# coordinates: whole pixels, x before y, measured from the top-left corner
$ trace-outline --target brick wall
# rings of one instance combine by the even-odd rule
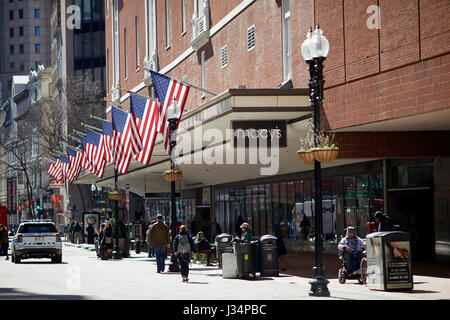
[[[334,129],[448,108],[449,57],[450,42],[447,13],[450,9],[450,2],[441,0],[291,0],[291,38],[292,80],[294,87],[308,87],[308,71],[301,55],[300,48],[309,26],[319,22],[330,43],[330,51],[325,63],[325,89],[324,112],[329,128]],[[276,88],[282,81],[281,0],[266,0],[254,2],[216,33],[204,47],[188,56],[166,74],[180,80],[186,74],[189,83],[201,86],[201,51],[205,51],[206,87],[217,94],[241,84],[251,88]],[[166,48],[165,0],[157,0],[158,51],[159,69],[164,68],[189,49],[192,35],[192,18],[194,1],[186,1],[186,33],[182,34],[181,1],[170,0],[171,30],[171,46]],[[135,49],[135,17],[139,16],[140,62],[142,68],[145,55],[145,0],[122,2],[119,17],[120,38],[122,43],[124,27],[128,29],[128,79],[124,81],[124,46],[121,42],[121,87],[131,89],[143,82],[144,70],[136,72]],[[224,1],[210,1],[211,28],[243,1],[238,0]],[[366,24],[372,13],[366,11],[370,5],[379,5],[381,29],[369,29]],[[111,44],[111,27],[112,9],[106,20],[106,47],[109,51],[109,89],[112,83],[111,76],[112,53]],[[209,95],[202,99],[202,92],[191,89],[186,106],[189,110],[213,97]],[[255,25],[256,48],[248,53],[246,46],[246,31],[251,25]],[[220,49],[228,44],[228,66],[222,69],[220,65]],[[150,94],[146,87],[141,93]]]

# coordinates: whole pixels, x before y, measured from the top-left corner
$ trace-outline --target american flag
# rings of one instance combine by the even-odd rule
[[[86,131],[86,154],[87,158],[93,167],[95,175],[100,178],[103,176],[105,164],[103,143],[102,142],[102,135],[98,133],[88,129]]]
[[[113,163],[114,159],[112,151],[113,146],[112,145],[112,140],[113,136],[112,129],[112,123],[108,121],[104,120],[103,119],[102,123],[103,143],[105,160],[108,162]]]
[[[95,174],[95,170],[94,170],[92,165],[89,161],[87,157],[86,144],[86,138],[84,137],[80,137],[80,140],[82,148],[81,162],[80,163],[81,167]]]
[[[58,157],[55,162],[55,163],[50,164],[48,170],[47,169],[48,174],[54,177],[58,180],[62,180],[63,179],[61,163]]]
[[[66,149],[68,157],[70,163],[70,167],[68,179],[68,182],[71,183],[77,179],[80,173],[82,168],[80,164],[81,162],[81,152],[79,152],[67,147]]]
[[[177,102],[181,110],[180,117],[177,123],[180,121],[184,108],[185,103],[189,92],[189,86],[183,84],[171,78],[159,73],[150,70],[152,80],[154,87],[156,96],[162,105],[160,109],[160,119],[158,127],[158,131],[163,134],[164,142],[164,147],[167,153],[170,151],[169,146],[169,129],[168,122],[166,118],[166,111],[172,102],[174,98]]]
[[[61,163],[62,173],[63,173],[63,177],[65,181],[69,181],[69,176],[70,164],[69,160],[66,156],[62,155],[61,155],[58,157]]]
[[[157,134],[157,129],[159,118],[159,107],[157,102],[153,100],[143,98],[132,94],[130,97],[130,111],[136,124],[141,140],[143,148],[142,151],[135,155],[134,158],[145,165],[149,165],[151,158],[153,149]]]
[[[113,139],[113,151],[115,159],[115,166],[119,172],[125,174],[128,170],[129,164],[132,156],[139,153],[142,149],[142,144],[137,127],[131,114],[123,111],[113,106],[112,107],[112,117]]]

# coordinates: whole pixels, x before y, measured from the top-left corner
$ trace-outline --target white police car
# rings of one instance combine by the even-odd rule
[[[26,221],[21,223],[16,234],[13,239],[11,247],[12,255],[12,263],[20,263],[22,259],[35,258],[50,258],[53,263],[62,263],[62,247],[61,236],[58,232],[54,223],[46,220],[34,220],[32,221]]]

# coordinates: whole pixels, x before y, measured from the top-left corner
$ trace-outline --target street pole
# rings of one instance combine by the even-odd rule
[[[315,159],[314,164],[315,200],[315,265],[313,269],[314,273],[313,280],[310,281],[311,287],[309,295],[312,296],[331,296],[327,286],[329,282],[324,276],[323,271],[322,253],[323,243],[323,221],[321,173],[321,163]],[[314,128],[315,132],[314,139],[314,147],[319,146],[320,122],[320,109],[322,105],[323,93],[323,86],[324,82],[323,77],[323,63],[324,57],[319,57],[306,62],[309,64],[310,78],[309,86],[310,92],[310,97],[314,113]]]
[[[114,229],[115,237],[115,247],[113,253],[113,259],[117,259],[118,260],[122,259],[121,252],[120,254],[119,239],[118,232],[119,218],[118,199],[114,200],[115,204],[115,212],[114,217],[115,215],[115,231]],[[115,191],[118,191],[118,170],[115,166],[114,171],[114,175],[115,173],[114,179]]]
[[[171,223],[170,227],[171,233],[171,260],[169,264],[169,270],[173,272],[179,272],[180,270],[177,258],[175,256],[173,253],[173,243],[175,238],[177,234],[178,224],[176,213],[176,199],[175,195],[176,189],[176,182],[171,180]],[[168,119],[169,123],[169,144],[171,160],[170,161],[171,169],[174,170],[175,166],[173,159],[173,150],[176,144],[176,139],[174,139],[173,134],[177,127],[177,118]]]

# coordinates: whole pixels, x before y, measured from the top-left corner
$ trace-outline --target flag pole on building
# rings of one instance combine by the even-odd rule
[[[168,77],[178,82],[195,89],[205,92],[214,96],[216,96],[219,94],[210,91],[206,89],[193,85],[185,81],[182,81],[166,75]],[[157,72],[150,69],[144,67],[145,70],[150,71]]]

